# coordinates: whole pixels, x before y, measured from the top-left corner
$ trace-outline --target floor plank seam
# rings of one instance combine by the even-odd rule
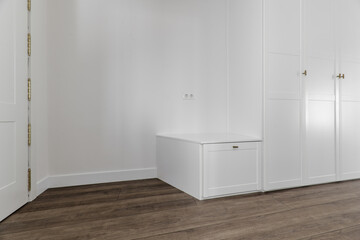
[[[191,229],[187,230],[182,230],[170,232],[158,234],[152,235],[145,237],[138,237],[130,239],[133,240],[140,240],[148,238],[160,237],[165,236],[169,234],[171,234],[186,233],[186,235],[188,231],[191,230]],[[188,239],[189,239],[188,235],[187,238]]]
[[[291,210],[295,208],[290,206],[286,203],[285,203],[273,196],[271,196],[272,198],[273,199],[277,202],[283,205],[287,208],[289,209],[287,210]]]
[[[301,209],[301,208],[314,207],[326,204],[333,204],[337,202],[340,202],[348,200],[360,198],[356,196],[357,197],[353,196],[355,197],[351,197],[343,199],[339,199],[331,201],[321,203],[305,205],[306,206],[296,206],[292,207],[288,204],[283,202],[280,200],[279,199],[280,203],[281,203],[289,207],[291,211],[292,210]]]

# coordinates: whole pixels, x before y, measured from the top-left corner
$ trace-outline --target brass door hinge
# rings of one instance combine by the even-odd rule
[[[28,146],[31,146],[31,124],[28,124]]]
[[[31,168],[28,168],[28,192],[32,191],[31,190]]]
[[[28,101],[31,101],[31,80],[32,79],[28,78]]]
[[[28,47],[27,45],[28,56],[31,56],[31,34],[29,33],[28,32],[27,43]]]
[[[31,0],[27,0],[27,7],[28,11],[31,11]]]

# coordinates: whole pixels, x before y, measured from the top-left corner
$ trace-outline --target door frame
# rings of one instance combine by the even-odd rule
[[[31,39],[32,35],[31,28],[31,20],[32,4],[32,0],[24,0],[22,1],[27,1],[27,34],[29,39],[30,35],[30,42],[29,40],[28,38],[28,43],[27,64],[28,89],[28,120],[29,126],[32,126],[32,121],[33,119],[31,113],[31,102],[32,104],[31,97],[32,97],[31,86],[32,81],[31,74],[31,54],[32,46]],[[28,135],[29,140],[28,153],[28,169],[30,169],[29,175],[28,184],[30,184],[30,190],[28,193],[28,202],[30,202],[34,200],[37,196],[37,189],[36,172],[36,163],[32,150],[32,144],[35,142],[31,140],[32,137],[31,131],[29,137]]]

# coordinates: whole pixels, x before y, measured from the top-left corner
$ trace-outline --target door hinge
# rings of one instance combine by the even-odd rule
[[[27,47],[28,55],[30,58],[31,54],[31,35],[32,34],[28,33],[27,42],[28,46]]]
[[[28,78],[28,101],[31,101],[31,78]]]
[[[31,168],[28,168],[28,192],[32,191],[31,190]]]
[[[28,124],[28,146],[31,146],[31,124]]]
[[[27,7],[28,11],[31,11],[31,0],[27,0]]]

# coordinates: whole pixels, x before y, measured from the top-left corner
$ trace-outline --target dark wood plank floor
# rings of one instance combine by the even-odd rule
[[[0,224],[0,240],[33,240],[46,239],[57,240],[84,239],[123,240],[130,239],[153,240],[186,240],[190,239],[201,240],[237,240],[241,239],[248,240],[290,240],[294,239],[305,240],[360,240],[360,181],[352,181],[287,190],[263,194],[255,194],[247,196],[239,196],[203,201],[199,201],[157,179],[53,189],[49,189],[33,202],[25,206]]]

